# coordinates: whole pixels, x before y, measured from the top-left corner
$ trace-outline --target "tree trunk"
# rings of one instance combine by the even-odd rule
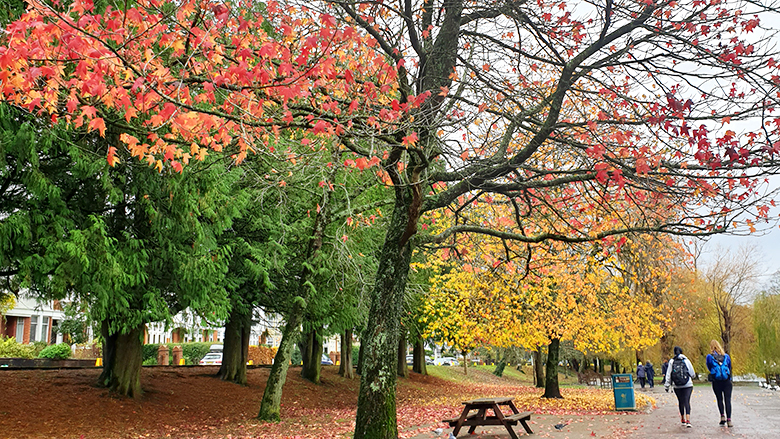
[[[302,362],[302,366],[301,375],[304,376],[307,365],[310,363],[310,359],[312,355],[313,342],[312,339],[314,335],[311,331],[302,333],[302,334],[298,343],[299,349],[301,353]]]
[[[293,349],[300,334],[300,327],[303,321],[304,311],[302,303],[296,301],[290,313],[287,317],[287,322],[284,328],[281,341],[268,377],[265,390],[262,399],[258,419],[263,421],[274,422],[280,421],[280,405],[282,393],[282,387],[285,382]]]
[[[397,369],[397,373],[399,377],[409,378],[409,371],[406,358],[408,350],[406,338],[406,331],[402,328],[399,335],[398,342]]]
[[[413,355],[413,371],[423,375],[427,375],[427,367],[425,355],[425,351],[424,342],[419,335],[414,344]]]
[[[535,387],[540,388],[545,387],[544,366],[542,360],[542,356],[541,347],[537,347],[537,349],[533,352],[534,364]]]
[[[466,375],[467,377],[468,370],[467,351],[462,351],[463,362],[464,368],[464,375]]]
[[[225,334],[222,363],[217,375],[220,379],[242,385],[247,385],[247,368],[249,340],[251,333],[251,309],[245,308],[235,303],[225,326]]]
[[[721,336],[723,343],[723,348],[726,353],[731,353],[730,347],[731,337],[732,332],[733,320],[732,316],[729,312],[724,310],[723,315],[723,330]]]
[[[309,332],[306,336],[308,340],[306,348],[308,355],[308,361],[303,363],[302,372],[302,377],[316,384],[320,384],[322,351],[323,351],[322,340],[316,329]]]
[[[416,218],[410,218],[409,209],[404,201],[397,198],[396,203],[383,247],[379,255],[379,264],[368,319],[370,324],[361,340],[361,347],[364,351],[361,368],[361,382],[358,400],[354,439],[394,439],[398,437],[396,414],[396,398],[395,387],[397,379],[397,356],[401,314],[404,292],[408,276],[412,249],[405,232],[412,221],[416,224]],[[406,190],[400,187],[396,189],[396,197],[402,197]]]
[[[261,403],[258,419],[265,421],[278,422],[280,418],[280,405],[283,386],[285,382],[293,349],[300,335],[300,328],[303,322],[309,287],[307,283],[312,272],[311,264],[321,249],[330,207],[330,190],[328,185],[324,185],[322,197],[319,204],[320,210],[316,216],[307,251],[306,259],[308,263],[303,265],[299,280],[301,289],[301,295],[293,298],[293,305],[286,322],[281,342],[274,359],[274,363],[269,374]],[[335,150],[334,156],[339,153]]]
[[[127,334],[117,333],[111,334],[108,321],[104,320],[101,325],[101,332],[103,336],[103,370],[99,378],[99,384],[122,396],[139,397],[142,392],[140,384],[140,375],[143,359],[142,348],[143,344],[142,339],[145,327],[141,325],[132,329]]]
[[[499,360],[493,373],[495,376],[502,377],[505,368],[507,363],[506,362],[506,354],[499,359]]]
[[[358,353],[358,358],[356,372],[357,375],[362,375],[362,367],[364,362],[365,354],[364,348],[365,344],[363,342],[364,338],[362,336],[361,341],[361,342]],[[365,337],[365,332],[364,335]]]
[[[602,361],[597,357],[596,359],[598,363],[598,371],[601,375],[605,375],[605,368],[604,361]]]
[[[341,334],[341,360],[339,368],[339,375],[345,378],[352,379],[355,377],[352,362],[352,328],[345,330],[343,334]]]
[[[593,362],[593,366],[594,372],[598,373],[598,358],[594,357]]]
[[[545,392],[543,396],[545,398],[562,398],[560,391],[558,377],[559,348],[560,344],[560,339],[556,338],[552,338],[548,347],[548,351],[546,371]]]

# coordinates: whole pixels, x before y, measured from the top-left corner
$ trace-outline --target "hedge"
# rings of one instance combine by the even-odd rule
[[[36,357],[37,351],[35,346],[27,344],[27,345],[18,343],[14,337],[4,338],[0,336],[0,358],[22,358],[31,359]]]
[[[209,352],[210,346],[215,343],[203,342],[194,342],[190,343],[175,344],[173,343],[164,344],[168,347],[169,353],[169,362],[173,362],[173,356],[172,351],[174,346],[181,346],[185,364],[198,364],[200,360]],[[142,361],[146,364],[157,364],[156,361],[160,344],[145,344],[142,348]]]
[[[61,359],[66,359],[70,358],[71,354],[71,348],[69,344],[65,343],[59,343],[61,344],[51,345],[46,347],[38,354],[38,358]]]

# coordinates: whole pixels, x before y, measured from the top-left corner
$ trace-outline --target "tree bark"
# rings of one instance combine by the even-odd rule
[[[406,358],[407,356],[408,349],[406,337],[406,331],[402,328],[399,335],[398,344],[397,369],[398,377],[409,378],[409,371]]]
[[[363,342],[364,338],[361,338],[361,342],[358,353],[358,358],[356,372],[357,375],[362,375],[362,368],[365,356],[365,353],[364,348],[365,344]]]
[[[303,321],[304,313],[304,308],[301,300],[296,300],[290,313],[287,317],[287,321],[284,328],[281,341],[272,365],[261,402],[260,410],[258,415],[258,419],[263,421],[274,422],[280,421],[280,405],[282,393],[282,387],[285,382],[293,349],[300,334],[300,327]]]
[[[462,351],[463,362],[464,368],[464,375],[466,375],[467,377],[468,370],[467,351]]]
[[[546,371],[545,392],[543,396],[545,398],[562,398],[560,391],[558,377],[559,348],[560,344],[560,339],[556,338],[552,338],[548,347],[548,351]]]
[[[251,309],[244,308],[239,305],[234,305],[231,312],[225,327],[225,334],[222,363],[217,375],[220,379],[242,385],[247,385],[247,368],[249,340],[251,333]]]
[[[301,375],[304,376],[307,365],[310,363],[310,359],[312,355],[313,342],[312,339],[314,334],[310,331],[301,334],[298,344],[299,349],[301,353],[302,362],[302,366]]]
[[[502,377],[505,368],[507,363],[506,362],[506,355],[502,355],[499,360],[493,373],[495,376]]]
[[[103,370],[99,378],[99,384],[120,395],[138,398],[142,393],[140,382],[140,375],[143,358],[142,349],[142,338],[145,326],[141,325],[131,329],[128,333],[110,333],[110,326],[108,321],[103,321],[101,325],[101,332],[104,338],[103,347]]]
[[[361,374],[361,383],[358,400],[354,439],[394,439],[398,436],[396,416],[396,400],[395,387],[397,379],[397,354],[403,296],[408,276],[412,247],[405,235],[408,225],[412,219],[409,215],[409,209],[403,200],[397,200],[383,247],[379,255],[379,265],[369,313],[370,324],[361,340],[362,357]],[[396,197],[403,197],[405,192],[404,188],[396,188]]]
[[[423,375],[427,375],[427,367],[425,355],[425,351],[424,342],[420,336],[415,340],[413,352],[413,371]]]
[[[321,361],[323,348],[322,341],[317,329],[315,329],[306,334],[306,338],[308,339],[306,348],[308,356],[308,361],[305,361],[302,368],[302,377],[316,384],[320,384],[321,372]]]
[[[339,368],[339,375],[345,378],[354,379],[355,376],[352,363],[352,328],[346,330],[341,335],[341,360]]]
[[[542,360],[542,356],[541,347],[537,347],[537,349],[533,352],[534,364],[535,387],[540,388],[545,387],[544,366]]]
[[[722,314],[723,322],[723,330],[721,336],[723,343],[723,347],[726,354],[731,352],[730,346],[732,330],[733,322],[732,316],[729,310],[723,310]]]

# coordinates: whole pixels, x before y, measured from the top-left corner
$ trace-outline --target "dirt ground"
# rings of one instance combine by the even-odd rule
[[[278,424],[262,424],[255,420],[269,370],[265,367],[248,371],[249,386],[244,387],[214,379],[218,367],[154,367],[143,369],[141,378],[144,395],[137,399],[121,398],[96,385],[100,369],[60,370],[0,370],[0,438],[168,438],[202,438],[247,437],[270,438],[343,437],[353,430],[359,379],[347,380],[337,375],[337,367],[323,367],[322,384],[318,386],[300,378],[300,368],[290,368],[282,400],[282,416],[285,420]],[[446,381],[414,374],[398,388],[399,404],[439,391]],[[439,414],[423,410],[399,411],[399,422],[422,423],[448,416],[449,410]]]

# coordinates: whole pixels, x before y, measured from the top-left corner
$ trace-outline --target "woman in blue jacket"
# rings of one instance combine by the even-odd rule
[[[709,378],[712,383],[712,388],[715,394],[720,415],[720,426],[726,425],[733,428],[731,417],[732,407],[731,403],[732,387],[732,364],[730,356],[726,353],[718,341],[712,340],[710,344],[713,352],[706,357],[706,362],[709,373]]]

